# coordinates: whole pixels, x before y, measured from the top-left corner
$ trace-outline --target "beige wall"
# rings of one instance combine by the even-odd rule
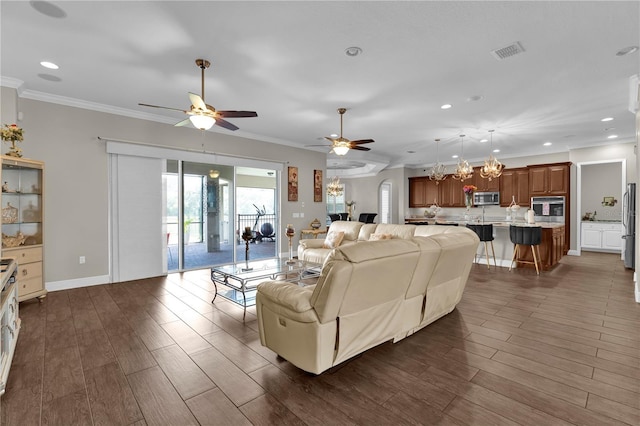
[[[622,162],[614,162],[612,163],[600,163],[581,166],[581,200],[579,208],[579,213],[582,218],[586,212],[597,213],[596,218],[602,220],[622,220]],[[618,202],[612,206],[602,206],[603,197],[613,197]]]
[[[326,214],[325,204],[313,202],[313,169],[326,169],[326,154],[228,135],[228,131],[202,133],[197,130],[99,112],[26,99],[18,98],[15,89],[2,87],[2,104],[16,102],[18,111],[24,115],[19,124],[25,131],[25,139],[21,146],[25,157],[45,161],[45,228],[45,283],[72,281],[79,285],[109,274],[109,181],[108,158],[104,142],[98,141],[98,137],[126,140],[194,150],[203,150],[234,156],[255,158],[275,162],[286,162],[299,168],[299,202],[288,202],[286,197],[287,173],[281,173],[281,185],[284,190],[281,199],[281,214],[283,223],[292,223],[297,229],[306,228],[314,217],[324,218]],[[280,253],[289,250],[284,239],[280,239]],[[0,117],[3,123],[14,120],[5,118],[5,112],[12,113],[4,108]],[[80,255],[86,256],[86,263],[81,265],[77,262]],[[304,218],[293,218],[293,213],[304,213]],[[7,146],[2,146],[2,153],[6,152]]]

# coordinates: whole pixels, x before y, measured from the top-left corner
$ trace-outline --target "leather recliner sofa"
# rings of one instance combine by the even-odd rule
[[[317,284],[305,287],[281,281],[262,282],[257,288],[256,305],[261,343],[306,372],[318,374],[376,345],[391,340],[397,342],[452,311],[461,298],[479,242],[477,235],[467,228],[458,227],[459,232],[440,232],[434,235],[348,243],[330,251],[325,260]]]

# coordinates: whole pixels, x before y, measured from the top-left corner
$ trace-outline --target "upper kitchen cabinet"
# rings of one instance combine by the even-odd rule
[[[571,163],[558,163],[541,165],[529,166],[529,196],[566,195],[569,191],[569,176]]]
[[[525,167],[521,168],[504,169],[500,179],[500,205],[506,207],[510,205],[512,201],[521,206],[525,207],[530,205],[529,182],[529,169]]]
[[[468,184],[472,184],[476,186],[478,192],[500,192],[500,179],[495,179],[481,178],[480,171],[481,167],[474,167],[473,176]]]
[[[429,207],[437,201],[439,197],[439,189],[437,183],[425,176],[418,177],[413,177],[409,178],[409,207]]]

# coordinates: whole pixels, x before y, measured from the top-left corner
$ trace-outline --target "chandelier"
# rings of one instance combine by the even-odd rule
[[[491,153],[488,160],[485,160],[484,165],[480,169],[480,175],[482,178],[486,178],[490,181],[494,178],[500,177],[504,166],[492,155],[493,150],[492,145],[492,135],[495,130],[489,130],[490,134],[491,142]]]
[[[460,135],[461,139],[461,145],[462,149],[461,152],[461,156],[454,173],[452,177],[457,180],[463,181],[472,177],[473,169],[466,160],[463,159],[464,152],[463,143],[464,134]]]
[[[338,177],[334,176],[331,180],[327,186],[327,195],[330,196],[337,197],[343,194],[344,190],[342,186]]]
[[[436,143],[436,163],[430,171],[428,176],[430,180],[434,180],[437,186],[440,181],[446,180],[446,169],[444,164],[439,163],[439,152],[438,148],[440,139],[435,139]]]

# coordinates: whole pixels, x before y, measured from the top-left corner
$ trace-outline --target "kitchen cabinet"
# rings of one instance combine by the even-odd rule
[[[530,206],[529,184],[529,169],[525,167],[523,168],[504,169],[500,179],[500,205],[503,207],[508,207],[514,199],[520,207],[526,207]]]
[[[450,175],[444,181],[440,182],[439,189],[439,205],[442,207],[464,207],[465,205],[463,186],[466,185],[473,184],[468,180],[463,182],[455,179]]]
[[[541,165],[529,166],[529,188],[530,196],[565,195],[569,194],[569,181],[570,163],[557,163]]]
[[[425,176],[415,177],[409,178],[409,207],[429,207],[437,201],[439,197],[439,186],[436,181],[434,181]]]
[[[500,178],[494,179],[482,178],[480,174],[480,167],[475,167],[473,172],[473,176],[468,184],[472,184],[476,186],[478,192],[500,192]]]
[[[592,222],[582,222],[581,229],[581,247],[586,250],[601,251],[607,251],[620,252],[622,248],[622,224],[620,223]]]

